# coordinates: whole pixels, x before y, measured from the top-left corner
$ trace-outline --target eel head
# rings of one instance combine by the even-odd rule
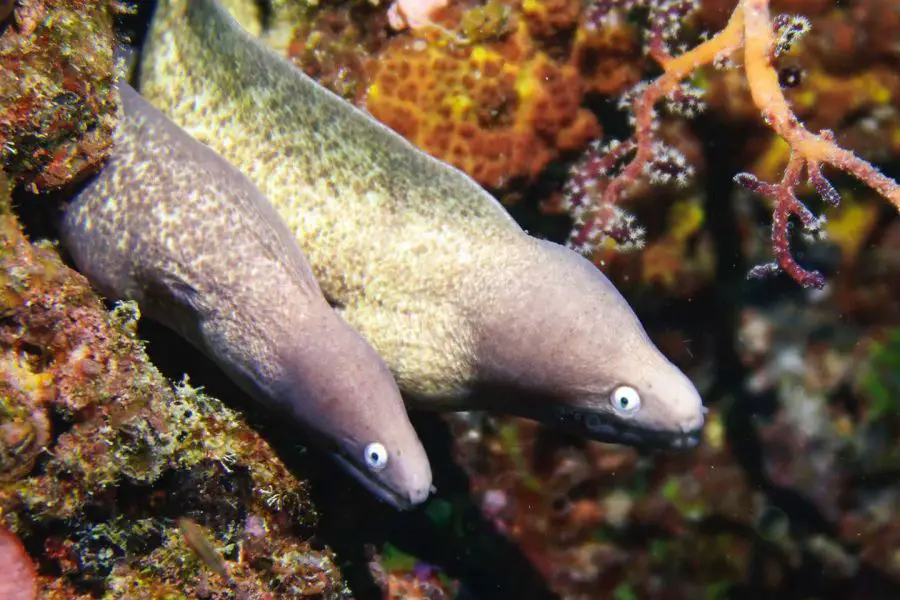
[[[579,255],[557,244],[532,238],[524,251],[520,246],[504,258],[506,277],[496,282],[481,282],[491,289],[490,311],[481,311],[478,356],[479,379],[490,388],[493,400],[501,410],[537,420],[593,440],[637,446],[687,448],[698,445],[706,411],[695,385],[652,343],[631,307],[599,269]]]
[[[241,335],[243,343],[213,344],[213,350],[242,353],[236,357],[220,357],[220,364],[247,365],[251,367],[231,375],[258,397],[268,398],[292,416],[304,429],[309,438],[374,495],[400,510],[409,509],[425,501],[432,490],[432,474],[429,460],[420,439],[409,420],[403,400],[389,369],[367,342],[327,307],[323,301],[323,310],[308,316],[295,328],[267,327],[266,335]],[[207,322],[204,327],[206,341],[219,338],[215,324]],[[256,345],[247,343],[249,339],[266,341]]]

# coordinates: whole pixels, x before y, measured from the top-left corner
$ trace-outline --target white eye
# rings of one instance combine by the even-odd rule
[[[610,400],[613,407],[617,412],[630,415],[636,412],[641,407],[641,401],[639,393],[633,388],[629,386],[619,386],[611,393]]]
[[[372,442],[367,445],[364,451],[365,460],[368,467],[376,471],[381,471],[387,466],[388,460],[388,453],[385,447],[381,444],[377,442]]]

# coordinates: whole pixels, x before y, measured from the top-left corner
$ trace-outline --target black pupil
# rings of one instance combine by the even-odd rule
[[[629,403],[629,399],[625,396],[621,396],[620,399],[620,404],[621,404],[623,408],[627,408]]]
[[[379,454],[375,451],[374,451],[370,453],[370,460],[373,462],[378,462],[379,458]]]

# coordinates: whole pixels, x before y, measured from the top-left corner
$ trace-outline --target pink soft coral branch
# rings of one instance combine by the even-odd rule
[[[795,190],[801,184],[804,169],[808,180],[826,202],[833,205],[839,202],[839,195],[821,172],[824,164],[851,174],[883,196],[900,211],[900,186],[866,161],[837,145],[831,132],[812,133],[803,126],[791,110],[783,93],[773,63],[809,26],[803,18],[781,17],[773,22],[769,9],[769,0],[741,0],[722,31],[694,48],[672,57],[665,42],[672,38],[672,22],[694,7],[688,0],[659,0],[649,4],[651,19],[648,53],[663,67],[663,74],[635,94],[629,105],[634,117],[634,134],[625,143],[634,155],[613,177],[607,177],[612,166],[601,156],[585,159],[577,167],[580,171],[568,189],[567,206],[576,216],[576,228],[571,240],[573,246],[591,250],[588,241],[606,237],[608,215],[617,213],[609,208],[620,201],[629,187],[640,178],[654,172],[654,161],[658,161],[660,144],[656,135],[656,105],[663,99],[690,107],[686,100],[697,101],[681,82],[700,67],[725,61],[743,47],[744,68],[752,98],[766,123],[791,146],[791,155],[783,177],[779,183],[765,183],[744,172],[735,177],[736,182],[753,191],[772,197],[775,202],[772,227],[774,262],[751,269],[749,276],[757,277],[782,270],[805,287],[823,287],[824,279],[819,273],[807,271],[798,265],[791,254],[789,234],[790,216],[796,216],[808,233],[820,233],[823,220],[815,216],[796,196]],[[605,11],[614,6],[609,0],[597,0]],[[642,4],[642,0],[626,0],[626,7]],[[593,152],[602,154],[604,150],[597,147]],[[602,19],[602,10],[595,9]]]

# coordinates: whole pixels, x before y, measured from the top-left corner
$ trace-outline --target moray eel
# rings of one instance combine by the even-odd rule
[[[586,259],[562,246],[527,235],[492,196],[464,173],[424,153],[385,126],[328,91],[246,32],[216,0],[160,0],[145,44],[141,68],[141,92],[151,103],[246,174],[266,195],[298,239],[330,304],[374,346],[393,372],[410,406],[443,410],[486,409],[525,416],[601,441],[668,447],[694,446],[704,420],[703,403],[693,383],[654,346],[630,306],[604,275]]]
[[[430,493],[432,474],[426,453],[407,416],[400,392],[389,370],[370,345],[332,310],[324,298],[305,257],[287,227],[257,188],[224,159],[177,127],[126,84],[119,84],[123,106],[109,163],[65,206],[60,221],[60,237],[79,270],[108,298],[135,300],[146,315],[174,330],[213,359],[235,381],[257,400],[283,409],[307,429],[310,439],[324,448],[376,495],[401,509],[423,502]]]

